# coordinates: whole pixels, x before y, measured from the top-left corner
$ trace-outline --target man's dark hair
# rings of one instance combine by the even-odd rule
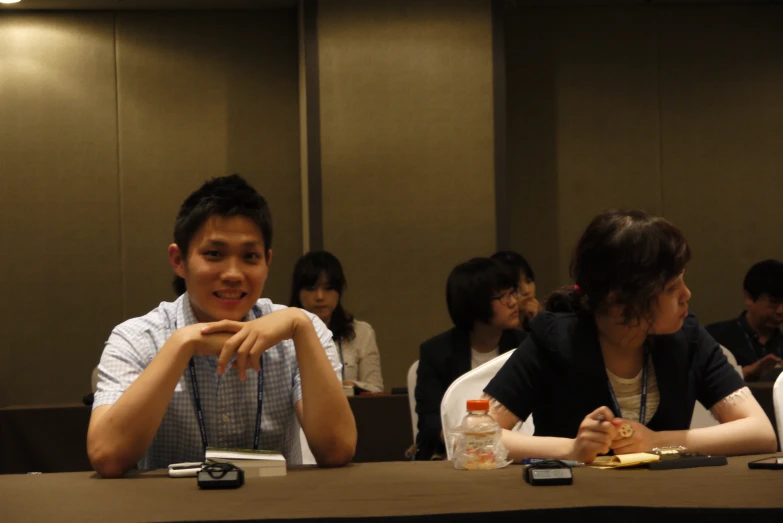
[[[232,175],[214,178],[206,182],[183,202],[176,217],[174,231],[174,243],[179,247],[184,260],[188,256],[190,244],[193,238],[208,219],[214,216],[227,218],[239,216],[248,218],[260,229],[264,243],[264,255],[267,259],[272,245],[272,221],[270,209],[265,199],[237,173]],[[186,291],[185,280],[176,275],[172,285],[178,296]]]
[[[783,263],[773,259],[769,259],[754,264],[748,271],[744,279],[743,286],[744,290],[749,294],[753,301],[756,301],[762,294],[766,294],[772,298],[778,300],[783,300]]]
[[[489,323],[493,317],[492,302],[493,296],[505,290],[518,288],[519,280],[509,267],[499,261],[488,258],[474,258],[466,262],[458,265],[453,269],[448,278],[446,291],[448,312],[455,326],[468,331],[472,330],[475,322]]]
[[[341,299],[347,284],[340,261],[332,254],[325,251],[312,251],[303,256],[296,262],[292,277],[292,291],[288,306],[303,308],[299,295],[301,290],[314,287],[322,273],[325,274],[329,286],[339,294],[338,303],[332,314],[328,327],[332,332],[335,341],[349,341],[355,338],[354,317],[344,309],[341,303]]]

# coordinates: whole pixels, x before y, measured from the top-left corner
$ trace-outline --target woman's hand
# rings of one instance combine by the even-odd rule
[[[523,301],[520,307],[520,314],[528,318],[532,318],[536,316],[542,309],[540,302],[533,297],[531,297]]]
[[[619,436],[614,422],[615,417],[612,411],[607,406],[602,406],[584,418],[579,428],[577,436],[573,441],[572,458],[581,462],[590,463],[599,455],[608,453],[613,443]]]
[[[632,429],[633,433],[627,437],[620,437],[612,442],[611,447],[615,454],[626,454],[642,452],[647,452],[658,446],[656,442],[657,433],[648,428],[640,423],[622,419],[623,418],[613,418],[612,423],[620,435],[622,425],[627,424]]]

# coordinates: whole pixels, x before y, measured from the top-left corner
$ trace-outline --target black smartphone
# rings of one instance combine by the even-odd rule
[[[749,462],[747,466],[751,469],[783,469],[783,456],[773,456]]]
[[[236,468],[216,474],[206,470],[202,470],[198,473],[197,480],[198,486],[202,489],[229,489],[241,487],[244,483],[244,473],[242,469]]]

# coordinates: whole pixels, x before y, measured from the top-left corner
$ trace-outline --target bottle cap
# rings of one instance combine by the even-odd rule
[[[472,411],[479,411],[483,410],[488,411],[489,409],[489,401],[485,399],[483,400],[467,400],[467,410]]]

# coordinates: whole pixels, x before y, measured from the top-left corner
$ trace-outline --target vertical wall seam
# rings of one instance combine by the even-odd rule
[[[661,43],[659,17],[659,11],[653,11],[654,43],[656,71],[656,77],[655,81],[657,98],[656,102],[658,150],[657,164],[660,187],[660,203],[661,207],[660,214],[665,215],[664,195],[663,148],[662,117],[662,96],[661,91],[662,87],[661,74],[661,51],[660,47]]]
[[[321,151],[320,104],[319,59],[318,38],[318,0],[305,0],[303,4],[304,14],[305,73],[306,107],[307,159],[307,185],[309,222],[308,226],[310,242],[309,246],[310,250],[319,250],[324,248],[323,233],[323,221]]]
[[[495,197],[495,220],[496,250],[505,250],[510,248],[510,211],[509,207],[507,155],[506,74],[505,38],[505,8],[503,0],[492,0],[491,5],[492,66],[493,84],[493,138]]]
[[[123,221],[123,215],[124,205],[122,187],[121,153],[119,100],[120,96],[118,74],[118,56],[117,13],[112,13],[113,25],[114,65],[115,93],[115,111],[116,133],[117,177],[118,201],[118,215],[120,267],[122,314],[122,319],[126,319],[128,315],[127,292],[127,270]]]

